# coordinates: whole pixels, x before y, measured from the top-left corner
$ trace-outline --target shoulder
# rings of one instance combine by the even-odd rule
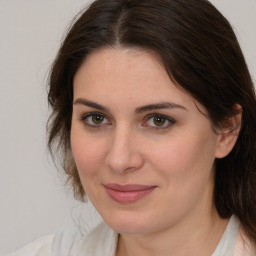
[[[230,218],[230,219],[221,239],[212,256],[225,256],[229,255],[236,256],[255,256],[256,254],[256,253],[253,249],[252,243],[244,231],[244,230],[239,219],[234,215]]]
[[[40,238],[22,248],[15,252],[9,254],[4,256],[55,256],[59,255],[64,256],[74,256],[74,255],[78,256],[86,254],[86,255],[103,256],[101,255],[111,256],[115,255],[116,247],[118,238],[118,234],[107,226],[107,224],[103,222],[84,234],[80,234],[79,232],[70,232],[70,230],[66,230],[56,235],[51,235]]]
[[[15,252],[11,253],[5,256],[51,256],[51,249],[52,243],[54,239],[54,235],[49,235],[40,238],[22,248]]]
[[[256,254],[256,250],[253,246],[250,240],[246,234],[242,226],[240,226],[240,229],[239,229],[237,238],[236,243],[234,256],[255,256]]]

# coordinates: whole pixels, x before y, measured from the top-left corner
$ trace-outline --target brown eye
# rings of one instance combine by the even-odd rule
[[[99,128],[106,125],[110,125],[111,123],[105,116],[105,115],[98,113],[91,113],[81,117],[81,120],[85,125],[96,128]]]
[[[104,116],[102,115],[97,114],[93,114],[91,117],[91,120],[93,123],[99,125],[97,124],[102,124],[104,121]]]
[[[147,116],[146,120],[143,122],[142,126],[158,129],[165,129],[170,127],[177,122],[173,119],[167,116],[159,114],[150,114],[152,115]]]
[[[167,121],[165,117],[154,117],[153,120],[154,125],[159,127],[160,126],[164,126],[166,122]]]

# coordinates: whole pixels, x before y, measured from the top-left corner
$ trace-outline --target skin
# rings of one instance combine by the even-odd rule
[[[219,217],[213,203],[214,173],[214,161],[216,157],[224,157],[230,152],[236,140],[236,136],[230,136],[228,132],[215,132],[203,106],[187,93],[172,82],[154,53],[136,48],[103,48],[89,55],[79,69],[74,78],[74,99],[71,134],[71,142],[72,150],[82,183],[87,195],[97,210],[109,226],[120,234],[116,255],[198,255],[211,255],[218,243],[225,229],[228,220],[224,220]],[[108,183],[154,185],[155,189],[144,197],[134,202],[126,204],[119,203],[110,198],[106,191],[104,185]],[[150,109],[141,107],[161,103],[171,103],[168,108]],[[158,121],[156,115],[161,117]]]

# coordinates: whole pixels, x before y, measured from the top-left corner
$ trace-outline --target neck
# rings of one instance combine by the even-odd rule
[[[228,222],[228,219],[221,219],[217,213],[215,208],[206,216],[201,216],[188,220],[177,223],[171,227],[161,231],[148,234],[130,235],[132,234],[121,234],[119,238],[116,256],[132,256],[137,255],[144,256],[153,256],[157,255],[166,256],[183,256],[187,255],[194,256],[200,256],[211,255],[214,251],[218,243],[219,242]]]

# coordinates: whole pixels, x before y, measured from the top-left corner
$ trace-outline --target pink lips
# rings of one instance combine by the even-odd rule
[[[125,204],[134,202],[142,198],[152,192],[156,187],[156,186],[139,185],[135,184],[124,185],[114,184],[106,184],[104,186],[109,196],[115,201],[119,203]]]

